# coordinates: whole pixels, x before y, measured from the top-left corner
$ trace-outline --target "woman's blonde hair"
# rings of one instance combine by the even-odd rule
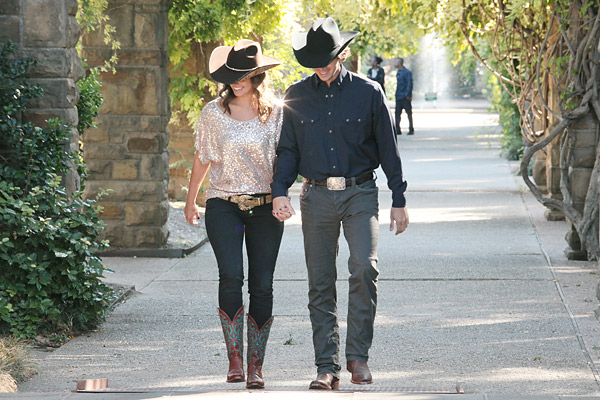
[[[250,78],[250,80],[254,89],[253,96],[253,105],[258,115],[259,120],[264,123],[268,120],[273,109],[274,99],[274,95],[267,83],[266,75],[264,72]],[[219,93],[220,103],[228,114],[231,114],[230,103],[236,97],[230,84],[226,84],[220,89]]]

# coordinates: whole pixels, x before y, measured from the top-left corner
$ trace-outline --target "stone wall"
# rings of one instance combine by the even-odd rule
[[[90,172],[90,177],[86,189],[86,196],[93,198],[105,189],[110,192],[101,198],[100,205],[104,207],[102,217],[106,224],[105,237],[110,240],[111,248],[155,248],[165,244],[168,236],[166,224],[169,209],[167,193],[169,179],[168,126],[170,115],[170,105],[168,92],[167,17],[169,0],[109,0],[108,15],[111,23],[116,29],[116,38],[121,45],[116,73],[108,72],[101,73],[102,91],[105,102],[97,119],[99,127],[85,131],[84,144],[84,157]],[[100,30],[83,36],[83,54],[90,66],[102,65],[111,55],[110,45],[105,44]]]
[[[48,119],[58,117],[65,123],[76,127],[78,120],[76,104],[80,96],[75,82],[83,76],[83,68],[75,47],[81,33],[81,29],[75,18],[78,6],[77,0],[0,0],[0,42],[11,40],[17,44],[17,57],[29,57],[37,59],[37,65],[29,71],[28,76],[31,81],[41,85],[45,93],[43,97],[30,102],[25,118],[38,126],[45,126]],[[79,188],[79,178],[74,170],[64,181],[66,189],[71,192]],[[72,151],[78,151],[79,136],[76,129],[73,129],[70,145]]]

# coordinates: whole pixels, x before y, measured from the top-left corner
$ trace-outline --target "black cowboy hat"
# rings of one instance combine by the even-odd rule
[[[340,31],[334,19],[330,17],[325,18],[319,18],[313,25],[308,32],[296,33],[292,35],[292,45],[296,58],[301,65],[308,68],[321,68],[326,66],[332,62],[349,44],[360,32],[354,31]]]
[[[282,63],[279,60],[269,57],[263,55],[260,44],[256,42],[246,39],[241,39],[233,46],[220,46],[214,49],[210,56],[209,65],[209,72],[211,77],[216,81],[225,84],[232,84],[245,78],[257,75]]]

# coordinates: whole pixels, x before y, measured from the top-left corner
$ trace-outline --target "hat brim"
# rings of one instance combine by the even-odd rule
[[[325,67],[331,63],[350,43],[360,32],[355,31],[341,31],[340,34],[341,39],[341,44],[328,52],[316,53],[308,51],[307,40],[307,32],[296,33],[292,35],[292,45],[296,59],[303,66],[309,68],[320,68]]]
[[[274,58],[262,55],[262,65],[261,65],[249,70],[233,70],[226,66],[227,55],[232,48],[231,46],[220,46],[214,50],[209,61],[209,73],[212,79],[223,84],[233,84],[247,77],[255,76],[281,64],[282,62]]]

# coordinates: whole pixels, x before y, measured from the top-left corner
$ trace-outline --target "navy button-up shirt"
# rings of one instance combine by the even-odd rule
[[[287,195],[287,190],[294,182],[298,174],[306,178],[319,180],[331,177],[357,177],[376,168],[381,164],[388,180],[388,186],[392,191],[393,207],[404,207],[406,202],[404,195],[407,185],[403,178],[401,161],[397,147],[394,123],[383,93],[381,86],[356,74],[349,72],[342,66],[341,72],[329,87],[314,74],[290,86],[285,94],[282,132],[277,150],[278,159],[275,173],[271,185],[273,197],[283,196]]]

